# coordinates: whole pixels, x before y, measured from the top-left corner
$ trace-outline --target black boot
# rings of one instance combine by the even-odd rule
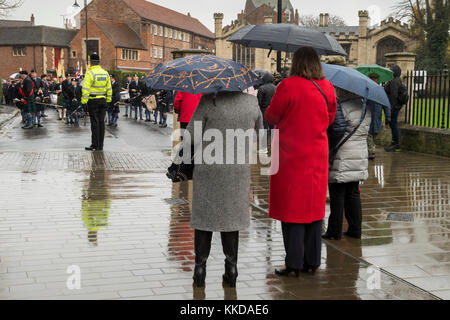
[[[223,275],[223,279],[224,283],[228,284],[232,288],[236,288],[236,281],[238,276],[237,263],[238,259],[239,237],[239,232],[229,232],[225,233],[221,233],[223,251],[226,257],[225,262],[225,274]]]
[[[206,272],[206,264],[210,253],[212,237],[213,233],[199,230],[195,230],[195,267],[193,279],[194,281],[194,286],[201,288],[205,286]]]

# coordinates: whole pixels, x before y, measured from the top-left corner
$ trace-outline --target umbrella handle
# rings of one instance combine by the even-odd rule
[[[366,116],[367,109],[367,105],[369,90],[369,88],[366,88],[366,94],[364,98],[362,114],[360,122],[362,124]]]

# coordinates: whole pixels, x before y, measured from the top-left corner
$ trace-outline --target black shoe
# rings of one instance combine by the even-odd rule
[[[98,148],[94,147],[90,146],[92,147],[86,147],[85,150],[88,151],[97,151],[97,149]]]
[[[359,234],[352,233],[348,231],[343,233],[345,234],[344,235],[351,238],[357,239],[361,239],[363,237],[361,236],[363,235]]]
[[[371,161],[375,160],[376,157],[375,154],[370,154],[369,156],[369,160],[373,160]]]
[[[302,272],[305,273],[310,273],[314,275],[315,275],[317,271],[320,268],[316,266],[317,267],[308,266],[310,265],[305,264],[303,269]]]
[[[223,282],[228,285],[232,288],[236,288],[236,283],[238,275],[237,262],[238,258],[239,238],[239,232],[230,232],[226,233],[221,233],[222,244],[224,253],[226,257],[225,262],[225,272],[223,276]]]
[[[197,266],[197,264],[195,267],[193,279],[194,281],[193,285],[198,288],[201,288],[205,287],[206,273],[206,265],[201,266]]]
[[[40,128],[41,128],[45,127],[41,124],[36,125]]]
[[[206,264],[210,253],[211,247],[211,243],[213,232],[207,232],[203,231],[195,230],[195,267],[193,279],[194,281],[194,286],[201,288],[205,287],[206,271]]]
[[[400,148],[399,144],[396,144],[394,143],[390,146],[385,148],[385,151],[388,152],[394,152],[400,149]]]
[[[287,268],[285,269],[276,269],[275,272],[276,275],[284,277],[297,277],[298,279],[300,272],[300,270],[296,269]]]
[[[25,130],[32,129],[34,128],[34,126],[23,126],[22,129],[27,129]]]
[[[162,128],[166,128],[169,126],[166,124],[164,125],[162,124],[158,127]]]
[[[128,118],[128,115],[124,115],[123,117]]]
[[[322,235],[322,238],[326,240],[332,240],[339,241],[343,238],[342,237],[336,236],[326,233],[327,234]]]
[[[49,116],[45,114],[44,114],[42,115],[41,116],[41,117],[46,118]]]

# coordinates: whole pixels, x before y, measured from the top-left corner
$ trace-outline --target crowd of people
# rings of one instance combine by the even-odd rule
[[[7,103],[16,103],[21,110],[25,128],[42,127],[41,118],[45,116],[45,106],[51,94],[62,95],[63,105],[58,107],[59,118],[69,124],[77,125],[85,110],[79,108],[89,102],[93,111],[97,100],[107,104],[107,118],[103,112],[99,120],[104,128],[104,119],[111,126],[117,126],[121,90],[130,94],[125,106],[125,117],[147,121],[167,128],[167,114],[173,106],[182,127],[191,139],[184,139],[184,148],[195,145],[195,123],[201,123],[203,132],[211,129],[226,135],[228,130],[277,129],[277,139],[267,138],[278,153],[271,163],[278,168],[270,180],[269,216],[281,222],[286,256],[285,265],[274,271],[279,276],[299,276],[300,272],[315,274],[321,263],[322,239],[340,241],[343,235],[358,239],[362,238],[362,208],[359,184],[369,178],[369,160],[374,158],[374,138],[381,131],[384,107],[385,120],[392,128],[393,143],[386,151],[397,151],[399,144],[397,118],[402,105],[398,95],[402,86],[400,67],[393,66],[395,78],[384,86],[393,109],[369,101],[364,114],[364,98],[334,86],[325,78],[319,56],[313,48],[303,47],[294,54],[290,76],[283,80],[265,73],[263,85],[241,92],[220,92],[216,94],[194,94],[182,92],[153,91],[137,76],[128,76],[127,81],[121,89],[113,75],[110,82],[101,76],[106,72],[96,63],[90,70],[97,72],[97,94],[73,77],[55,79],[21,71],[20,78],[3,84]],[[193,196],[191,225],[195,232],[195,257],[194,284],[199,287],[205,286],[207,260],[210,254],[213,231],[221,233],[225,264],[224,282],[235,288],[238,272],[239,232],[247,229],[250,224],[249,200],[251,167],[247,157],[246,163],[233,165],[196,163],[193,172]],[[329,190],[331,212],[326,233],[322,234],[327,196]],[[103,151],[103,136],[99,143],[93,128],[93,145],[85,150]],[[343,234],[344,215],[348,223],[348,230]],[[377,83],[378,74],[371,74],[370,78]],[[95,117],[91,114],[91,125]],[[234,156],[238,153],[235,145]]]
[[[264,75],[264,82],[261,86],[249,89],[242,93],[228,92],[198,96],[182,94],[176,98],[176,105],[185,102],[192,117],[181,118],[192,140],[196,121],[202,123],[202,130],[217,130],[223,133],[228,130],[277,129],[277,139],[268,138],[278,152],[277,156],[272,158],[272,163],[277,169],[270,179],[269,216],[281,222],[286,255],[285,264],[274,272],[280,276],[298,276],[302,272],[315,274],[321,264],[322,239],[339,241],[344,236],[361,240],[363,212],[359,185],[369,177],[369,159],[375,159],[374,137],[382,130],[383,117],[393,132],[393,143],[386,151],[397,151],[399,143],[396,121],[402,105],[398,100],[401,70],[398,66],[393,67],[395,78],[384,86],[393,108],[368,101],[364,115],[364,98],[348,91],[335,87],[325,78],[319,56],[313,48],[302,48],[295,53],[289,77],[281,81],[268,74]],[[247,161],[245,165],[196,164],[193,173],[193,196],[191,226],[195,231],[195,256],[194,285],[201,288],[205,285],[207,261],[210,253],[213,232],[220,232],[225,256],[225,273],[222,279],[232,287],[236,286],[239,239],[239,232],[248,229],[250,222],[249,198],[250,188],[250,165]],[[328,189],[331,213],[329,217],[327,231],[323,232]],[[343,233],[344,215],[349,228]],[[379,76],[371,73],[370,78],[377,83]],[[191,140],[195,150],[204,150],[197,147],[198,142]]]
[[[33,69],[29,74],[25,71],[20,71],[16,78],[2,81],[2,93],[1,104],[15,106],[20,109],[24,126],[23,129],[40,128],[44,127],[42,119],[47,117],[46,110],[53,107],[57,112],[59,121],[64,121],[66,125],[80,126],[80,120],[87,115],[87,111],[81,103],[82,97],[83,76],[76,76],[69,74],[64,77],[54,77],[44,74],[39,77]],[[125,83],[120,85],[115,76],[111,74],[111,80],[113,92],[113,98],[107,109],[107,115],[105,119],[107,126],[118,127],[119,116],[121,106],[125,105],[125,112],[124,117],[158,124],[162,128],[166,128],[168,113],[172,111],[174,104],[174,92],[164,90],[156,91],[150,90],[138,75],[128,75]],[[121,99],[121,93],[129,93],[129,99]]]

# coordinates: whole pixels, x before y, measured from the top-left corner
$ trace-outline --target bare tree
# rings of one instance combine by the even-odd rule
[[[418,50],[419,57],[424,67],[440,69],[447,59],[449,35],[450,0],[398,0],[392,8],[396,17],[400,19],[405,20],[411,24],[413,34],[422,43]]]
[[[320,23],[320,19],[319,16],[313,15],[301,15],[299,19],[299,23],[301,26],[308,27],[319,27]],[[345,26],[347,25],[345,21],[342,17],[335,15],[330,15],[329,18],[328,22],[328,26]]]
[[[2,17],[6,16],[13,10],[18,8],[23,4],[23,0],[0,0],[0,17]]]

